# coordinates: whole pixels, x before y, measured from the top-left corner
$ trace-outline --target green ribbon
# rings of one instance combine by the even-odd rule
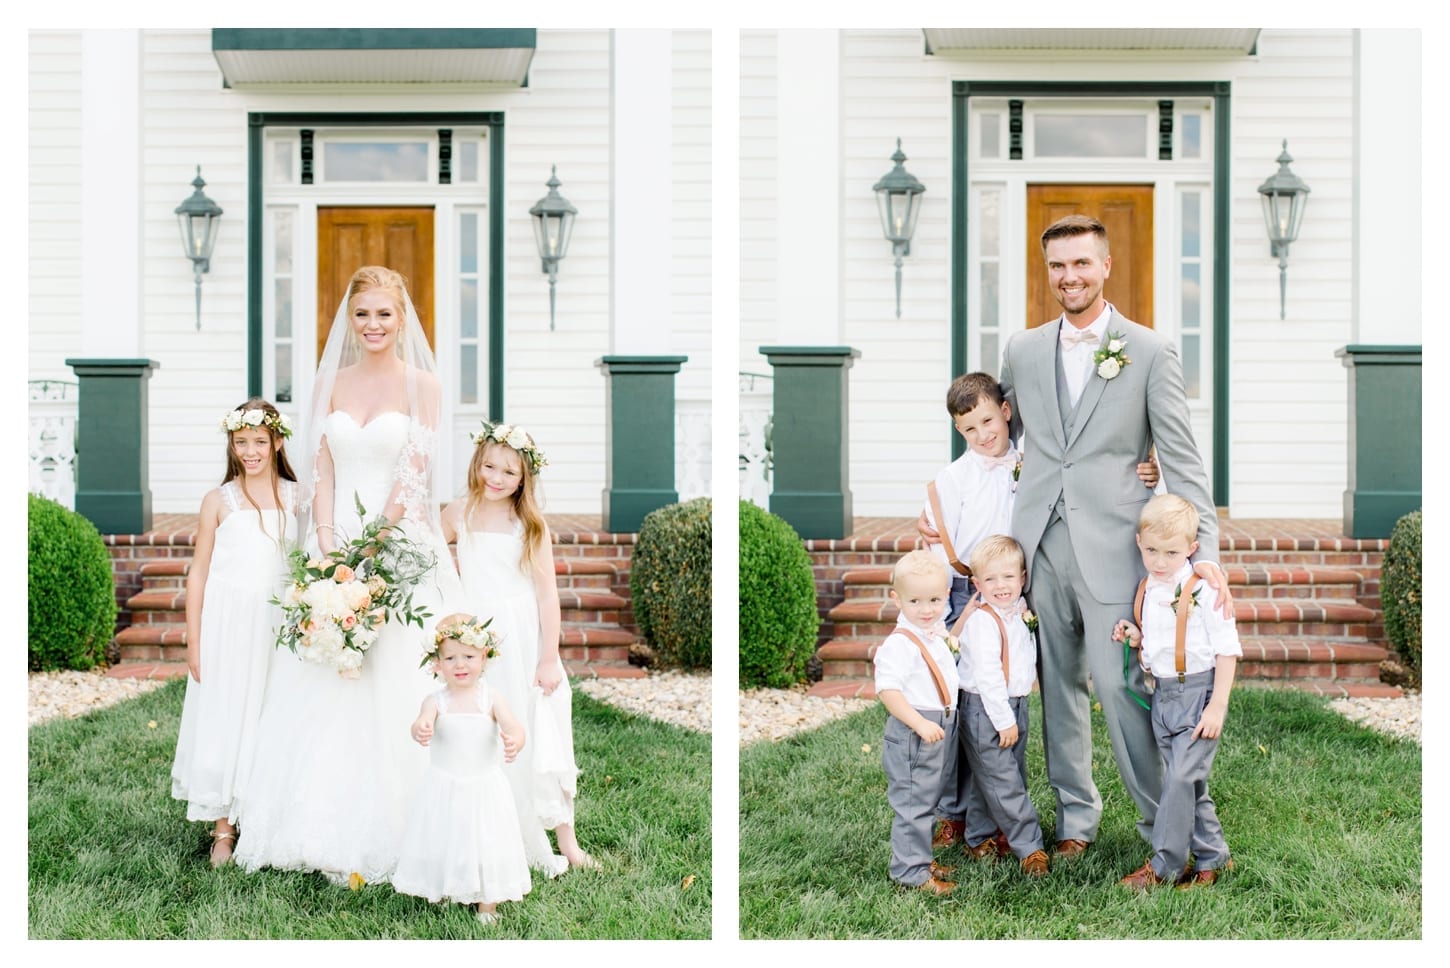
[[[1126,689],[1139,705],[1146,710],[1151,710],[1150,704],[1128,684],[1131,658],[1131,651],[1126,637],[1123,646],[1123,652],[1124,656],[1123,665],[1123,676]]]

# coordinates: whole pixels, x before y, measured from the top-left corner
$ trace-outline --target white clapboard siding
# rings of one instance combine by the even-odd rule
[[[527,88],[467,89],[418,85],[270,91],[226,89],[210,47],[210,30],[142,31],[144,354],[160,363],[150,382],[150,485],[156,512],[191,512],[222,471],[222,445],[213,420],[245,398],[246,384],[246,116],[248,111],[503,111],[505,119],[505,254],[505,418],[528,426],[550,455],[546,489],[549,511],[597,513],[604,479],[604,378],[594,361],[610,352],[610,32],[597,30],[541,30]],[[79,235],[80,35],[75,30],[31,34],[30,378],[73,376],[62,360],[82,354],[76,259]],[[661,298],[671,301],[670,331],[661,335],[661,351],[691,357],[676,384],[683,399],[708,406],[710,308],[709,275],[709,33],[682,30],[674,34],[674,215],[669,260],[661,260]],[[547,277],[541,271],[527,209],[545,194],[551,165],[557,165],[563,193],[580,209],[571,248],[559,271],[556,331],[549,330]],[[198,163],[209,195],[226,211],[210,272],[203,282],[201,330],[196,329],[192,275],[180,249],[173,208],[187,196]]]
[[[1230,511],[1237,516],[1338,517],[1346,478],[1346,373],[1333,351],[1351,341],[1353,258],[1353,32],[1348,30],[1263,30],[1255,57],[1101,52],[925,56],[920,29],[842,31],[840,64],[842,131],[842,342],[862,352],[850,373],[850,484],[857,515],[912,515],[920,505],[921,484],[949,457],[950,428],[944,405],[950,341],[951,80],[1226,80],[1232,83],[1230,169]],[[792,321],[776,319],[775,286],[794,283],[773,241],[785,228],[771,222],[782,190],[775,177],[776,32],[748,30],[741,35],[741,369],[768,370],[754,349],[762,343],[792,344]],[[1283,138],[1288,138],[1295,171],[1313,188],[1301,237],[1291,250],[1286,320],[1279,321],[1278,261],[1270,256],[1256,187],[1273,172]],[[880,230],[871,185],[888,170],[898,136],[910,171],[928,187],[912,250],[903,267],[902,317],[894,316],[893,259]]]
[[[77,188],[80,170],[81,116],[81,36],[72,31],[34,31],[29,34],[29,120],[28,163],[29,169],[28,378],[75,380],[75,374],[63,361],[80,350],[80,289],[75,283],[74,268],[81,245],[81,198]]]

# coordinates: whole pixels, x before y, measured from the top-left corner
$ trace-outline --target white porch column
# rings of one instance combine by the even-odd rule
[[[613,355],[670,353],[673,347],[668,253],[672,237],[672,117],[671,32],[667,29],[632,29],[611,30],[611,249],[611,345]]]
[[[780,234],[777,255],[777,342],[810,346],[833,346],[841,340],[841,269],[842,223],[840,66],[839,33],[838,29],[783,29],[777,34],[778,106],[778,198]]]
[[[1351,344],[1386,345],[1419,345],[1422,341],[1420,271],[1434,271],[1418,262],[1422,255],[1421,80],[1421,32],[1416,29],[1356,29],[1355,34],[1355,160],[1353,239],[1356,269],[1353,284],[1353,316]]]
[[[81,124],[80,155],[82,205],[80,259],[81,344],[75,357],[140,359],[144,354],[142,303],[143,208],[141,166],[141,33],[135,29],[87,29],[82,32]],[[179,239],[176,245],[177,261],[183,260]]]

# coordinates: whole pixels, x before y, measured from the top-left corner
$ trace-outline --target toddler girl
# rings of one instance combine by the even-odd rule
[[[278,616],[271,601],[286,579],[285,549],[295,537],[298,488],[283,445],[293,432],[288,419],[269,402],[253,397],[225,416],[220,424],[227,436],[227,467],[221,486],[208,492],[203,499],[185,596],[186,640],[189,673],[172,774],[172,797],[188,801],[187,819],[215,822],[209,861],[215,868],[229,861],[237,834],[235,823],[240,790],[249,767]]]
[[[574,830],[574,801],[578,771],[573,752],[570,686],[559,657],[560,609],[549,530],[541,514],[537,490],[537,474],[548,463],[530,435],[521,427],[486,422],[472,438],[476,447],[467,474],[467,496],[450,504],[443,513],[442,525],[446,540],[456,540],[460,573],[469,608],[492,616],[492,628],[504,645],[503,656],[489,668],[488,679],[517,711],[531,739],[528,750],[505,769],[514,794],[529,864],[553,877],[571,867],[599,866],[579,845]],[[545,830],[554,829],[561,857],[553,853]]]
[[[425,657],[445,686],[425,699],[410,731],[414,740],[430,749],[430,762],[412,804],[392,882],[395,890],[437,902],[445,900],[477,905],[479,921],[487,924],[497,920],[497,902],[521,899],[532,887],[513,800],[501,764],[513,760],[524,743],[524,730],[504,699],[482,680],[486,660],[497,656],[496,636],[472,616],[456,612],[438,621],[434,650]]]

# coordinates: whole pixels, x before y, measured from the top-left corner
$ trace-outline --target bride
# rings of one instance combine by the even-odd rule
[[[396,863],[407,803],[426,767],[426,750],[412,741],[408,729],[423,698],[437,687],[420,663],[426,631],[390,621],[368,650],[358,679],[343,678],[333,669],[280,653],[270,666],[250,782],[239,810],[235,863],[251,872],[262,867],[320,871],[339,884],[355,873],[370,883],[388,879]],[[461,594],[461,586],[438,524],[440,497],[433,483],[441,393],[432,355],[402,277],[391,269],[369,265],[355,272],[336,316],[319,364],[309,433],[314,485],[310,514],[301,524],[310,555],[325,554],[359,533],[364,522],[355,509],[360,500],[368,520],[381,513],[412,541],[436,552],[436,566],[414,589],[414,604],[428,607],[434,623]]]

